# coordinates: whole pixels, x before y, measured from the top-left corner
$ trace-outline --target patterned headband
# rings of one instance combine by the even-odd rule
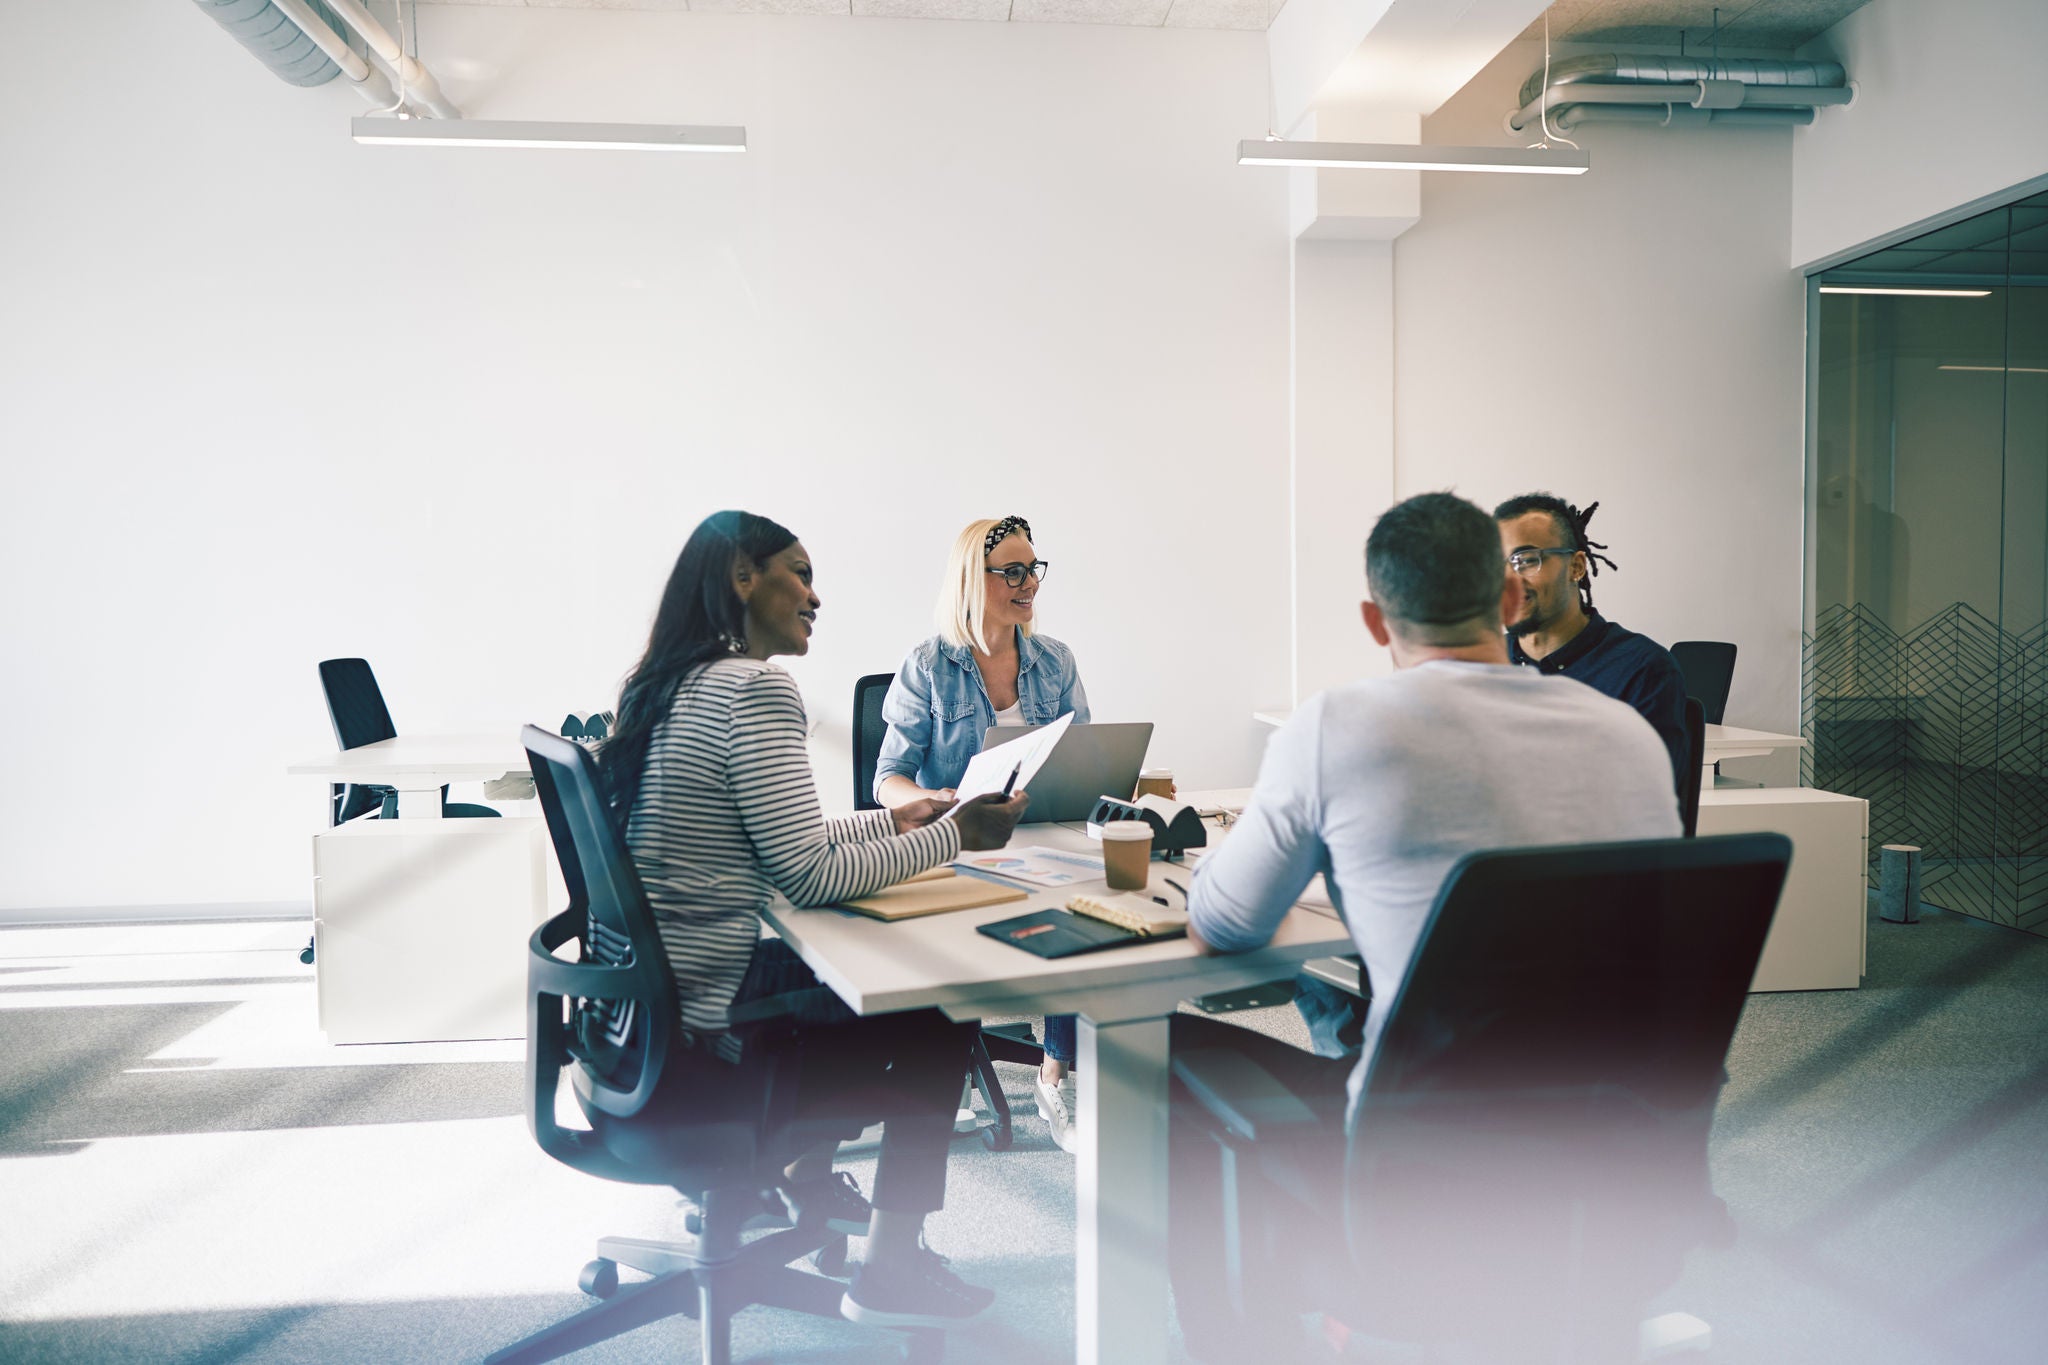
[[[1027,540],[1033,539],[1030,525],[1022,517],[1014,516],[1007,516],[995,524],[986,535],[984,545],[984,558],[992,552],[995,546],[1012,533],[1021,532]]]

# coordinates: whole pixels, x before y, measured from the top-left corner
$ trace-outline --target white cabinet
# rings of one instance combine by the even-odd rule
[[[1764,831],[1783,833],[1793,841],[1793,856],[1785,887],[1751,987],[1755,991],[1857,988],[1865,967],[1868,803],[1859,798],[1808,788],[1724,787],[1702,791],[1698,825],[1700,836]]]
[[[523,1037],[525,1032],[527,938],[545,917],[544,889],[548,885],[545,826],[539,818],[356,820],[314,836],[316,969],[319,1023],[330,1043],[377,1043]]]

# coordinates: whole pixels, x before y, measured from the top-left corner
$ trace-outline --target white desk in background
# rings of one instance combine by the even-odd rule
[[[1180,1002],[1209,992],[1291,977],[1303,961],[1351,947],[1343,926],[1327,913],[1298,908],[1285,918],[1272,944],[1256,953],[1203,956],[1185,938],[1047,961],[976,932],[979,925],[1063,904],[1076,888],[1037,891],[1022,901],[886,924],[834,909],[795,909],[778,900],[766,918],[822,980],[861,1015],[934,1007],[959,1020],[1006,1014],[1079,1014],[1077,1209],[1077,1359],[1081,1365],[1159,1365],[1167,1355],[1167,1103],[1169,1019]],[[1036,824],[1020,827],[1013,842],[1092,852],[1096,846],[1077,827]],[[1169,877],[1185,886],[1189,867],[1155,861],[1153,883]]]
[[[320,1025],[330,1043],[390,1043],[524,1037],[526,1007],[526,939],[545,917],[551,866],[544,823],[538,815],[442,819],[440,789],[450,782],[485,780],[528,771],[526,753],[513,735],[408,735],[293,763],[286,772],[336,782],[395,787],[399,792],[398,820],[356,819],[313,837],[315,967]]]

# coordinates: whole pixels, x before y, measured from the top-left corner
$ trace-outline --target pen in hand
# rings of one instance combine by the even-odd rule
[[[1001,798],[1007,800],[1011,795],[1015,784],[1021,772],[1021,759],[1014,767],[1001,792]]]

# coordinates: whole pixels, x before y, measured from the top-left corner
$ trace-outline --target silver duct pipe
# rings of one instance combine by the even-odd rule
[[[194,0],[195,4],[282,79],[293,85],[308,87],[323,84],[342,72],[340,66],[298,25],[270,0]]]
[[[1710,123],[1774,126],[1804,126],[1813,123],[1816,111],[1811,108],[1733,109],[1712,110],[1694,108],[1687,105],[1630,105],[1574,104],[1549,117],[1551,126],[1561,132],[1569,132],[1583,124],[1597,122],[1630,122],[1668,127],[1704,125]]]
[[[382,73],[368,64],[326,21],[306,0],[271,0],[339,69],[363,98],[374,106],[389,106],[393,101],[393,92]]]
[[[1723,118],[1718,121],[1757,124],[1810,123],[1815,106],[1848,104],[1855,96],[1840,63],[1747,59],[1707,60],[1685,57],[1643,56],[1616,53],[1574,58],[1551,65],[1547,87],[1542,69],[1532,74],[1520,90],[1522,107],[1505,119],[1507,131],[1518,134],[1538,122],[1545,112],[1562,128],[1584,120],[1591,107],[1664,107],[1654,120],[1666,126],[1710,121],[1679,116],[1684,109],[1722,114],[1749,112],[1766,116],[1754,118]],[[1613,121],[1650,121],[1632,113]]]

